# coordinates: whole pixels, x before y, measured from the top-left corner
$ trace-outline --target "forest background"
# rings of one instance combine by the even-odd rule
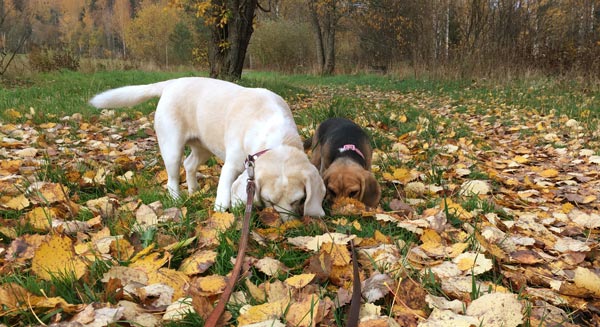
[[[533,74],[572,75],[586,78],[600,75],[600,1],[589,0],[270,0],[258,2],[253,26],[254,30],[244,62],[244,69],[268,70],[289,73],[324,73],[389,72],[462,78],[483,77],[519,77]],[[45,71],[63,69],[94,71],[110,68],[125,69],[173,69],[181,65],[193,65],[200,70],[208,67],[209,24],[213,24],[205,13],[216,1],[196,0],[0,0],[0,73],[19,75],[29,71]],[[216,23],[228,23],[232,13],[224,12]]]

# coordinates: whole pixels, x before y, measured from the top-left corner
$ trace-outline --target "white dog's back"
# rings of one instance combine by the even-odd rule
[[[191,86],[198,86],[204,83],[210,83],[213,87],[217,84],[222,84],[218,86],[223,90],[228,89],[243,89],[236,84],[224,81],[199,77],[184,77],[145,85],[133,85],[112,89],[101,93],[94,96],[89,102],[93,106],[97,108],[117,108],[130,107],[141,103],[153,98],[161,97],[165,89],[171,85],[178,88],[178,84],[184,88]]]

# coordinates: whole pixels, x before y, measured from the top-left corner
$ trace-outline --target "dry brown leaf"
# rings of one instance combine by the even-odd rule
[[[388,274],[376,273],[367,279],[362,282],[361,291],[362,295],[366,302],[372,303],[376,301],[385,297],[389,292],[395,288],[394,286],[395,284],[391,277]]]
[[[193,313],[194,309],[191,303],[192,302],[191,298],[180,298],[171,304],[167,307],[163,316],[162,317],[163,321],[178,321],[184,319],[189,313]]]
[[[285,272],[289,270],[285,265],[278,260],[268,257],[260,259],[253,265],[256,267],[262,272],[268,276],[276,276],[281,272]]]
[[[319,251],[322,253],[326,253],[330,256],[332,264],[335,266],[347,266],[351,260],[351,256],[350,252],[345,244],[336,244],[328,242],[324,242]]]
[[[452,260],[457,264],[457,266],[460,270],[464,271],[468,274],[473,273],[471,274],[477,275],[481,274],[490,270],[493,268],[493,264],[491,260],[486,258],[483,254],[479,253],[470,252],[466,252],[459,255]]]
[[[297,300],[292,302],[289,307],[289,311],[288,309],[285,316],[286,322],[294,326],[303,327],[316,326],[319,322],[317,319],[318,307],[320,302],[319,297],[316,293],[311,296],[306,296],[299,301]]]
[[[341,233],[325,233],[325,234],[312,237],[308,236],[303,236],[288,238],[288,242],[305,250],[309,251],[318,252],[323,243],[332,243],[342,245],[347,245],[350,240],[355,238],[354,234],[349,236]]]
[[[467,315],[475,317],[480,321],[482,326],[497,327],[516,327],[522,324],[524,316],[522,312],[524,308],[522,304],[519,300],[517,294],[503,293],[490,293],[482,296],[473,301],[467,308],[466,313]]]

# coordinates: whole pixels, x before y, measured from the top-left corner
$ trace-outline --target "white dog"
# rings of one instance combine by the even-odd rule
[[[244,165],[246,156],[267,150],[255,160],[256,201],[262,201],[265,205],[274,207],[286,221],[296,213],[312,216],[323,216],[322,200],[325,194],[324,184],[316,168],[312,165],[303,151],[301,139],[289,108],[281,97],[270,91],[258,88],[247,88],[225,81],[207,78],[191,77],[164,81],[155,84],[127,86],[100,93],[90,100],[90,104],[98,108],[113,108],[133,106],[154,97],[160,97],[156,110],[154,124],[161,154],[168,174],[167,188],[173,197],[179,197],[179,169],[185,145],[189,146],[192,152],[184,161],[189,194],[198,188],[196,173],[199,165],[208,160],[213,154],[224,161],[218,185],[215,206],[215,210],[224,210],[246,199],[247,176]]]

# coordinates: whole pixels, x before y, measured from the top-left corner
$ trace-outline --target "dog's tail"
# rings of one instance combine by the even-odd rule
[[[165,81],[152,84],[127,86],[109,90],[96,95],[88,102],[93,106],[102,109],[107,108],[113,108],[130,107],[138,104],[153,98],[161,96],[165,87],[169,84],[170,81]]]

